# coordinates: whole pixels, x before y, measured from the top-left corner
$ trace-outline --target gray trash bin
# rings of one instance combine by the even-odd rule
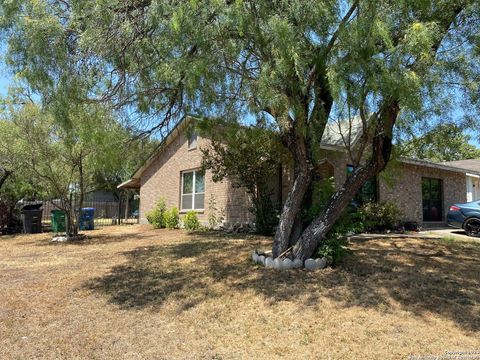
[[[41,203],[39,204],[31,205],[27,205],[23,207],[21,211],[21,215],[23,226],[23,233],[42,233],[42,215],[43,211],[41,208],[43,204]]]

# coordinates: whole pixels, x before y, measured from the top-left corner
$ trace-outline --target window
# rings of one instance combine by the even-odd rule
[[[205,185],[205,181],[204,172],[198,171],[190,171],[182,173],[181,198],[181,210],[204,210]]]
[[[193,150],[197,148],[197,134],[194,132],[193,132],[189,135],[188,140],[188,150]]]
[[[374,177],[374,178],[367,180],[355,197],[355,200],[358,204],[362,205],[367,203],[376,202],[378,201],[378,184],[377,177]]]
[[[356,206],[360,206],[372,202],[378,202],[378,182],[377,177],[373,177],[365,182],[363,186],[355,196],[352,203]],[[347,165],[347,176],[351,176],[356,168],[352,165]]]

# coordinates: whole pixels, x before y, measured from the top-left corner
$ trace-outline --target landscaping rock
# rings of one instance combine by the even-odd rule
[[[305,260],[305,269],[310,270],[316,270],[320,268],[320,264],[313,259],[309,258],[310,259]]]
[[[292,265],[293,265],[292,267],[296,269],[304,267],[303,266],[303,261],[299,259],[294,259]]]
[[[58,236],[54,237],[51,241],[52,242],[64,242],[68,241],[68,238],[65,236]]]
[[[278,258],[276,258],[273,262],[273,267],[277,270],[281,270],[282,268],[282,263],[283,263],[282,259]]]
[[[321,269],[325,268],[327,265],[327,259],[324,257],[320,258],[318,258],[314,261],[318,264],[318,268]]]
[[[287,270],[293,268],[293,261],[291,259],[287,258],[283,260],[282,265],[282,269]]]
[[[271,257],[267,257],[265,260],[265,267],[268,268],[273,268],[274,264],[273,266],[273,258]]]
[[[261,255],[259,255],[258,258],[258,263],[262,265],[265,265],[265,256]]]

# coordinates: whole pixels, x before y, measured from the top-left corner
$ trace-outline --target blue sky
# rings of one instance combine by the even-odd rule
[[[6,96],[8,92],[8,88],[13,82],[13,75],[10,70],[6,68],[4,59],[5,53],[5,46],[0,43],[0,98]],[[477,136],[473,135],[470,142],[474,145],[480,148],[480,140]],[[461,111],[460,109],[454,110],[454,114],[457,113],[460,117]]]
[[[7,94],[8,88],[12,81],[12,77],[11,75],[5,67],[4,62],[4,47],[0,45],[0,96],[4,96]]]

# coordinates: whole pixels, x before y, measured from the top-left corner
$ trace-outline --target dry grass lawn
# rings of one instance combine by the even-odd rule
[[[51,244],[48,234],[0,237],[0,359],[263,359],[286,358],[311,359],[407,359],[409,355],[443,354],[447,351],[480,351],[480,247],[477,243],[434,240],[400,239],[363,240],[350,244],[352,252],[341,267],[314,272],[300,270],[281,273],[254,266],[249,260],[251,250],[258,247],[268,248],[270,239],[250,236],[226,236],[215,234],[190,235],[182,231],[152,230],[143,226],[104,227],[89,233],[90,239],[74,244]]]

